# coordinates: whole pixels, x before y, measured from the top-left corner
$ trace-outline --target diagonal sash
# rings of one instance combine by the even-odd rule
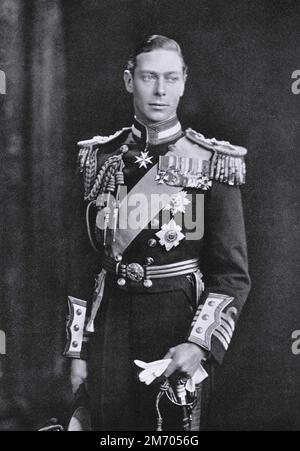
[[[157,174],[158,164],[156,164],[146,173],[124,198],[121,202],[119,208],[119,218],[127,218],[128,209],[128,205],[131,199],[137,198],[142,195],[145,201],[142,215],[139,223],[139,227],[130,227],[129,223],[126,227],[117,229],[115,242],[111,243],[111,257],[116,257],[123,254],[126,249],[137,236],[166,205],[170,200],[170,196],[179,192],[184,188],[181,186],[172,186],[164,184],[158,184],[155,178]],[[183,137],[167,152],[166,156],[174,155],[178,157],[191,157],[200,160],[209,160],[212,154],[196,145],[191,144],[187,138]]]
[[[128,219],[127,215],[128,211],[128,204],[131,199],[139,199],[144,200],[143,211],[141,215],[138,227],[130,227],[130,222],[126,228],[118,228],[116,232],[116,239],[111,245],[111,253],[114,258],[119,255],[123,255],[124,252],[130,244],[137,236],[149,223],[166,205],[170,200],[169,196],[177,193],[183,189],[179,186],[171,186],[163,184],[159,184],[154,180],[157,174],[158,164],[155,164],[130,191],[126,197],[121,201],[119,209],[119,217],[121,221],[125,218]]]

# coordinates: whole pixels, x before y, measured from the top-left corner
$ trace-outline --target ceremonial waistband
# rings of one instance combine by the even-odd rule
[[[126,263],[122,261],[117,262],[112,258],[105,256],[103,263],[103,269],[109,272],[115,273],[118,278],[117,282],[119,286],[123,286],[126,284],[126,280],[130,280],[136,282],[143,282],[143,284],[146,288],[150,288],[152,285],[152,279],[159,279],[184,275],[196,272],[199,270],[199,259],[197,258],[164,265],[153,265],[152,259],[148,257],[148,262],[144,265],[134,262],[130,263]]]
[[[153,265],[154,261],[150,256],[146,260],[146,264],[142,265],[135,262],[129,263],[123,262],[121,256],[118,262],[111,257],[105,256],[101,272],[97,276],[93,302],[90,319],[86,327],[86,332],[94,332],[94,321],[103,298],[106,278],[108,273],[117,275],[117,284],[121,287],[126,285],[127,281],[138,283],[142,283],[145,288],[151,288],[153,284],[152,279],[161,279],[189,274],[193,274],[195,285],[195,300],[197,304],[204,289],[204,285],[202,279],[202,275],[199,269],[199,259],[197,258],[164,265]]]

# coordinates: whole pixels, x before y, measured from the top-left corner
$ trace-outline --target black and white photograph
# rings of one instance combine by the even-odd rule
[[[97,432],[98,445],[200,445],[201,432],[226,431],[300,431],[300,286],[299,282],[300,60],[300,3],[295,0],[69,0],[0,0],[0,431],[71,432]],[[144,442],[136,441],[144,431]]]

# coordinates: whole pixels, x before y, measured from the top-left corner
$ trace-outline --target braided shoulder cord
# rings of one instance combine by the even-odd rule
[[[101,192],[106,188],[109,181],[114,174],[122,158],[122,155],[114,155],[109,157],[103,165],[97,175],[96,179],[92,188],[91,189],[90,193],[85,195],[84,199],[89,202],[96,199],[97,195]]]
[[[96,176],[97,164],[97,159],[98,149],[94,150],[92,148],[88,150],[88,151],[84,161],[84,185],[85,189],[84,196],[88,196],[89,193]]]

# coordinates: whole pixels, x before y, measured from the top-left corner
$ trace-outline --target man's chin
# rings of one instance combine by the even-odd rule
[[[146,117],[149,122],[154,122],[152,123],[164,121],[170,119],[171,117],[170,113],[168,113],[165,111],[152,111],[151,113],[147,114],[147,117]]]

